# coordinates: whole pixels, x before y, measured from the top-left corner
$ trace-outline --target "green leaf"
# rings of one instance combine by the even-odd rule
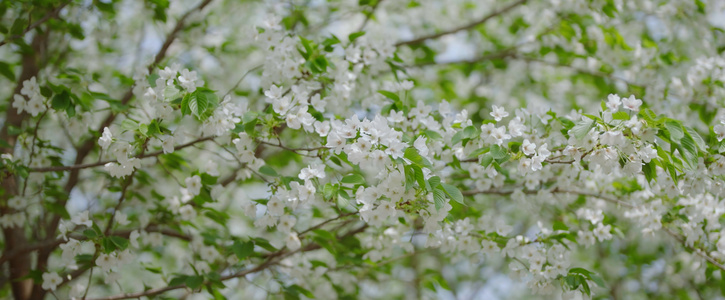
[[[255,245],[260,247],[268,251],[273,252],[277,250],[275,247],[270,244],[268,240],[261,238],[251,238]]]
[[[326,38],[322,43],[326,52],[331,52],[334,50],[333,45],[341,43],[341,42],[335,35],[331,35],[331,37],[330,38]]]
[[[160,267],[145,267],[146,270],[155,274],[163,274],[163,269]]]
[[[180,275],[180,276],[175,277],[170,280],[169,283],[170,286],[175,286],[183,284],[185,284],[185,282],[188,276],[184,275]]]
[[[305,60],[309,60],[310,56],[311,56],[313,51],[312,42],[309,40],[301,36],[298,37],[300,38],[303,48],[304,46],[305,52],[300,51],[300,53],[303,57]]]
[[[107,253],[106,254],[110,253],[114,251],[118,248],[113,242],[110,238],[102,238],[101,240],[101,244],[103,249],[103,253]]]
[[[75,256],[75,260],[78,265],[89,265],[93,262],[94,256],[93,254],[80,254]]]
[[[434,176],[428,179],[428,184],[429,184],[431,188],[435,188],[441,184],[441,180],[440,177],[436,176]]]
[[[299,299],[299,295],[301,294],[308,298],[313,299],[315,298],[314,294],[308,290],[300,286],[295,284],[290,286],[285,289],[285,299],[289,296],[291,296],[295,299]]]
[[[442,184],[440,185],[448,196],[455,201],[459,203],[464,204],[464,199],[462,194],[458,188],[452,185],[444,183],[440,183]]]
[[[409,160],[414,164],[418,165],[422,167],[425,167],[432,170],[433,168],[431,163],[425,158],[421,156],[415,148],[411,147],[410,147],[405,150],[404,154],[404,158],[408,159]]]
[[[197,90],[184,96],[181,103],[182,114],[187,115],[194,115],[198,120],[202,121],[209,117],[213,111],[214,107],[218,102],[217,96],[211,91],[207,89],[199,88]]]
[[[603,288],[606,288],[606,285],[604,281],[598,274],[594,273],[590,273],[590,279],[596,283],[599,286]]]
[[[708,148],[704,140],[699,134],[699,133],[692,128],[690,127],[684,126],[687,135],[688,134],[693,139],[697,146],[700,150],[704,151]]]
[[[414,178],[415,180],[418,184],[420,188],[426,188],[427,186],[424,175],[422,171],[421,167],[420,167],[416,165],[412,165],[411,168],[413,170],[414,174]]]
[[[15,75],[13,70],[12,65],[9,64],[5,62],[0,61],[0,75],[1,75],[7,78],[11,81],[15,81]]]
[[[239,260],[242,260],[248,257],[254,253],[254,245],[253,241],[241,242],[237,240],[233,242],[232,248],[232,252],[236,255]]]
[[[323,188],[323,195],[324,199],[332,199],[332,198],[337,192],[337,186],[329,183],[327,183]]]
[[[445,193],[443,190],[439,189],[434,189],[433,192],[434,199],[434,203],[436,210],[440,210],[445,204],[446,203],[445,198]]]
[[[124,119],[121,124],[121,129],[124,131],[129,131],[138,129],[138,127],[139,127],[137,122],[131,119]]]
[[[697,11],[702,14],[706,14],[706,5],[703,1],[699,0],[694,0],[695,3],[697,7]]]
[[[10,31],[10,35],[16,36],[22,35],[22,34],[24,30],[27,26],[28,21],[21,17],[17,17],[19,18],[16,18],[11,27]]]
[[[442,136],[437,132],[432,130],[426,130],[424,131],[425,135],[434,140],[442,140]]]
[[[269,176],[275,177],[279,176],[275,170],[267,165],[263,165],[265,166],[260,167],[259,172],[262,174]]]
[[[648,183],[649,183],[654,179],[656,179],[656,166],[654,162],[650,161],[650,162],[643,164],[642,169]]]
[[[495,144],[490,147],[490,153],[493,159],[500,159],[504,158],[508,155],[507,150],[496,144]]]
[[[87,229],[83,231],[84,236],[89,239],[93,239],[100,236],[97,232],[92,229]]]
[[[679,122],[672,120],[667,120],[664,125],[670,135],[670,139],[674,142],[679,142],[684,136],[684,130],[682,126]]]
[[[474,126],[469,126],[463,129],[463,138],[466,139],[470,139],[475,138],[478,134],[478,129]]]
[[[208,107],[209,103],[207,97],[203,94],[198,93],[194,92],[190,98],[188,103],[189,109],[194,116],[200,117]]]
[[[51,107],[57,111],[62,111],[67,109],[71,104],[71,99],[67,91],[64,91],[60,93],[56,95],[55,95],[51,101]]]
[[[486,153],[488,154],[483,155],[481,161],[481,165],[484,167],[488,167],[493,161],[493,157],[490,153]]]
[[[556,231],[561,230],[568,231],[569,229],[569,227],[564,223],[560,221],[555,221],[553,225],[553,230]]]
[[[582,121],[578,123],[570,130],[570,134],[580,140],[586,136],[589,132],[595,125],[597,121],[592,121],[590,122],[586,121]]]
[[[490,147],[485,147],[472,151],[474,152],[470,153],[468,157],[474,158],[486,153],[490,152]]]
[[[363,31],[359,31],[357,32],[351,33],[348,37],[350,43],[354,42],[356,39],[364,35],[366,33]]]
[[[569,286],[570,289],[575,290],[580,286],[582,281],[583,281],[583,277],[580,275],[567,275],[564,279],[565,283]]]
[[[586,296],[591,296],[591,291],[589,286],[586,280],[582,280],[581,283],[583,291],[588,295]]]
[[[216,184],[218,178],[219,177],[210,175],[207,173],[201,173],[200,176],[202,184],[205,185],[210,186]]]
[[[378,90],[378,93],[396,102],[400,101],[400,99],[398,95],[392,92],[387,91],[383,90]]]
[[[146,124],[140,124],[138,130],[139,128],[139,131],[142,135],[147,136],[148,130],[148,125]]]
[[[629,114],[626,112],[622,111],[618,111],[618,112],[612,114],[612,118],[615,120],[629,120],[630,118]]]
[[[681,142],[680,152],[683,157],[688,165],[693,168],[696,168],[698,161],[698,153],[697,146],[695,142],[692,137],[688,134],[681,138],[680,142]]]
[[[126,250],[124,249],[128,248],[129,242],[129,240],[120,236],[110,236],[109,238],[117,248],[121,250]]]
[[[203,276],[197,276],[199,275],[195,276],[190,276],[186,277],[185,284],[190,288],[193,290],[198,289],[203,284],[204,280]]]
[[[352,185],[359,184],[364,184],[365,182],[365,180],[363,176],[359,174],[351,174],[341,178],[343,179],[339,182],[346,184],[354,184]]]

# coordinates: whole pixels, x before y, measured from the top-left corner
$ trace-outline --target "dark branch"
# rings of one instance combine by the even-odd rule
[[[477,26],[482,24],[493,18],[503,14],[513,9],[514,8],[527,2],[527,0],[518,0],[499,10],[493,12],[476,21],[460,27],[455,28],[445,31],[434,34],[421,37],[412,40],[399,42],[395,46],[410,45],[414,45],[419,44],[427,40],[439,38],[439,37],[461,31],[473,29]]]

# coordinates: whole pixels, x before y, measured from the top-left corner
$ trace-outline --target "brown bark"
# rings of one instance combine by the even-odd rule
[[[33,283],[32,279],[28,279],[20,281],[13,281],[27,275],[31,269],[31,258],[29,254],[25,254],[17,257],[8,263],[12,292],[15,299],[30,299],[33,287]],[[27,80],[37,75],[40,69],[42,52],[44,52],[48,37],[48,34],[37,34],[33,39],[30,46],[34,50],[24,54],[22,58],[22,71],[18,79],[18,83],[14,90],[14,94],[19,94],[23,85],[23,81]],[[16,109],[10,106],[6,112],[6,118],[5,122],[0,130],[0,139],[5,140],[12,148],[2,148],[2,153],[12,153],[18,137],[9,133],[9,126],[20,127],[27,114],[18,114]],[[23,227],[18,228],[7,228],[3,229],[5,241],[5,252],[13,251],[13,249],[24,247],[29,243]],[[4,192],[2,196],[3,201],[0,210],[1,214],[12,213],[5,205],[6,201],[19,193],[18,184],[19,182],[15,176],[10,174],[3,174],[1,180],[1,185]]]

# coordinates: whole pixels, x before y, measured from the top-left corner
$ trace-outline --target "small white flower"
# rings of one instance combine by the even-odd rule
[[[132,231],[129,237],[129,241],[131,246],[135,248],[139,248],[138,239],[140,235],[138,231],[139,230],[135,230],[133,231]]]
[[[611,225],[607,225],[605,226],[601,223],[599,223],[597,229],[596,227],[593,231],[594,236],[601,242],[601,241],[608,240],[612,238],[611,229]]]
[[[494,105],[492,107],[492,111],[490,114],[497,122],[508,116],[510,114],[503,109],[505,108]]]
[[[130,222],[128,219],[127,215],[120,211],[117,211],[114,217],[115,221],[120,225],[124,226],[129,224]]]
[[[293,232],[289,234],[285,240],[286,242],[286,246],[289,250],[294,251],[300,248],[301,246],[301,242],[298,237],[297,233]]]
[[[23,198],[19,196],[15,196],[15,197],[9,199],[7,203],[9,207],[14,209],[19,210],[23,208],[24,204]]]
[[[19,115],[20,114],[25,110],[25,109],[27,105],[27,101],[26,100],[23,96],[17,94],[15,95],[14,96],[14,100],[12,104],[13,107],[17,109]]]
[[[55,272],[47,272],[42,275],[43,280],[42,287],[42,288],[46,290],[55,290],[57,286],[61,283],[62,283],[62,278]]]
[[[196,217],[196,212],[192,206],[190,205],[183,205],[179,210],[179,214],[181,215],[181,219],[184,220],[189,221]]]
[[[89,217],[89,211],[87,210],[82,212],[81,212],[72,217],[71,222],[78,225],[84,225],[88,227],[92,227],[92,222]]]
[[[527,139],[525,139],[522,144],[521,147],[521,149],[525,155],[533,155],[535,152],[536,148],[536,144],[532,143]]]
[[[284,212],[284,208],[285,206],[283,202],[276,197],[273,198],[267,202],[267,212],[271,215],[275,216],[279,216],[283,214]]]
[[[107,254],[101,253],[97,259],[96,258],[95,264],[99,267],[105,272],[111,271],[110,270],[110,269],[116,266],[118,261],[114,256],[110,254]]]
[[[264,92],[264,95],[270,99],[273,100],[281,98],[284,92],[284,88],[273,85],[268,90]]]
[[[314,178],[318,178],[322,179],[326,177],[326,175],[324,171],[326,165],[322,164],[321,164],[313,166],[311,165],[301,170],[300,174],[297,176],[302,180],[306,180],[304,181]]]
[[[25,110],[33,116],[35,117],[36,116],[47,109],[44,103],[44,99],[39,96],[40,95],[32,97],[26,104],[25,109]]]
[[[414,143],[414,147],[418,150],[421,156],[427,156],[429,152],[429,150],[427,146],[426,145],[427,139],[423,136],[421,135],[416,139]]]
[[[296,223],[296,219],[294,216],[288,215],[284,215],[286,216],[281,217],[278,224],[277,229],[282,232],[285,233],[290,233],[292,228]]]
[[[166,154],[174,152],[174,136],[165,135],[161,137],[162,143],[162,149],[165,155]]]
[[[642,104],[642,100],[636,99],[634,95],[632,95],[628,98],[623,99],[623,107],[632,111],[637,112],[639,111],[639,108]]]
[[[177,70],[171,67],[167,66],[162,70],[159,71],[159,77],[165,81],[167,81],[174,78],[176,76],[177,72]]]
[[[608,101],[606,104],[607,108],[611,111],[615,111],[618,110],[619,106],[621,103],[621,98],[617,95],[613,94],[609,94],[611,95],[608,95]]]
[[[205,246],[200,249],[199,254],[202,260],[210,262],[214,262],[215,261],[222,256],[220,254],[215,247],[211,246]]]
[[[186,188],[188,193],[195,196],[199,195],[202,184],[201,185],[201,180],[200,176],[196,175],[193,176],[185,179]]]
[[[108,127],[105,127],[103,131],[102,135],[99,139],[98,142],[101,148],[104,150],[108,149],[108,148],[112,142],[112,135]]]
[[[725,137],[725,125],[721,124],[720,124],[713,126],[713,130],[716,135],[718,141],[722,141]]]

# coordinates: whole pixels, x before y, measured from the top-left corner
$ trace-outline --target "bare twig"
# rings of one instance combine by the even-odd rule
[[[527,0],[519,0],[506,6],[499,10],[493,12],[474,22],[455,28],[445,31],[430,35],[420,37],[412,40],[399,42],[395,46],[410,45],[414,45],[419,44],[427,40],[439,38],[439,37],[461,31],[473,29],[477,26],[482,24],[493,18],[503,14],[513,9],[514,8],[527,2]]]
[[[116,162],[116,160],[109,160],[105,161],[101,161],[94,163],[82,164],[67,166],[48,167],[30,168],[28,172],[48,172],[65,171],[81,169],[90,168],[104,165],[108,163]],[[209,136],[207,137],[203,137],[198,139],[181,145],[175,146],[174,150],[180,150],[194,145],[198,143],[204,142],[216,138],[213,136]],[[139,156],[135,158],[142,158],[153,157],[158,156],[165,153],[161,150],[153,152],[139,155]]]
[[[616,204],[626,207],[631,208],[637,207],[634,205],[614,198],[608,195],[586,192],[582,191],[564,190],[557,188],[552,189],[547,192],[562,194],[574,194],[588,196],[597,198]],[[488,190],[470,190],[466,191],[462,191],[462,194],[468,196],[479,194],[511,195],[515,191]],[[540,190],[521,190],[525,194],[537,194]]]
[[[241,78],[237,81],[235,85],[226,92],[222,98],[223,99],[224,98],[237,88],[248,74],[259,69],[264,66],[263,64],[255,67],[254,67],[243,74]]]
[[[686,242],[684,238],[680,235],[673,231],[669,228],[663,226],[662,229],[667,233],[674,238],[686,248],[690,250],[700,256],[713,265],[722,270],[725,270],[725,265],[720,263],[712,257],[708,255],[704,250],[690,246]]]
[[[8,37],[2,41],[0,41],[0,47],[24,36],[29,32],[49,20],[57,17],[62,9],[73,1],[66,1],[50,12],[37,21],[31,24],[25,28],[23,32],[17,35],[13,35]]]
[[[374,15],[375,11],[376,11],[380,4],[383,0],[377,0],[373,6],[372,7],[370,12],[368,13],[358,29],[358,32],[363,30],[369,21]]]
[[[320,228],[325,225],[329,223],[346,217],[349,216],[358,214],[357,210],[356,212],[352,212],[343,214],[341,214],[335,218],[329,219],[309,228],[301,232],[300,232],[298,236],[301,237],[308,233],[309,232]]]
[[[278,263],[288,257],[297,253],[316,250],[322,247],[316,243],[311,243],[294,251],[284,251],[287,249],[283,249],[273,253],[266,257],[265,261],[253,268],[238,272],[230,275],[223,276],[218,280],[224,281],[245,276],[251,274],[264,270]],[[180,284],[182,285],[170,286],[161,288],[151,289],[145,291],[101,298],[93,299],[96,300],[112,300],[131,299],[158,295],[169,291],[186,288],[186,284]],[[363,231],[367,228],[367,224],[357,229],[349,232],[337,238],[341,239],[357,234]]]

